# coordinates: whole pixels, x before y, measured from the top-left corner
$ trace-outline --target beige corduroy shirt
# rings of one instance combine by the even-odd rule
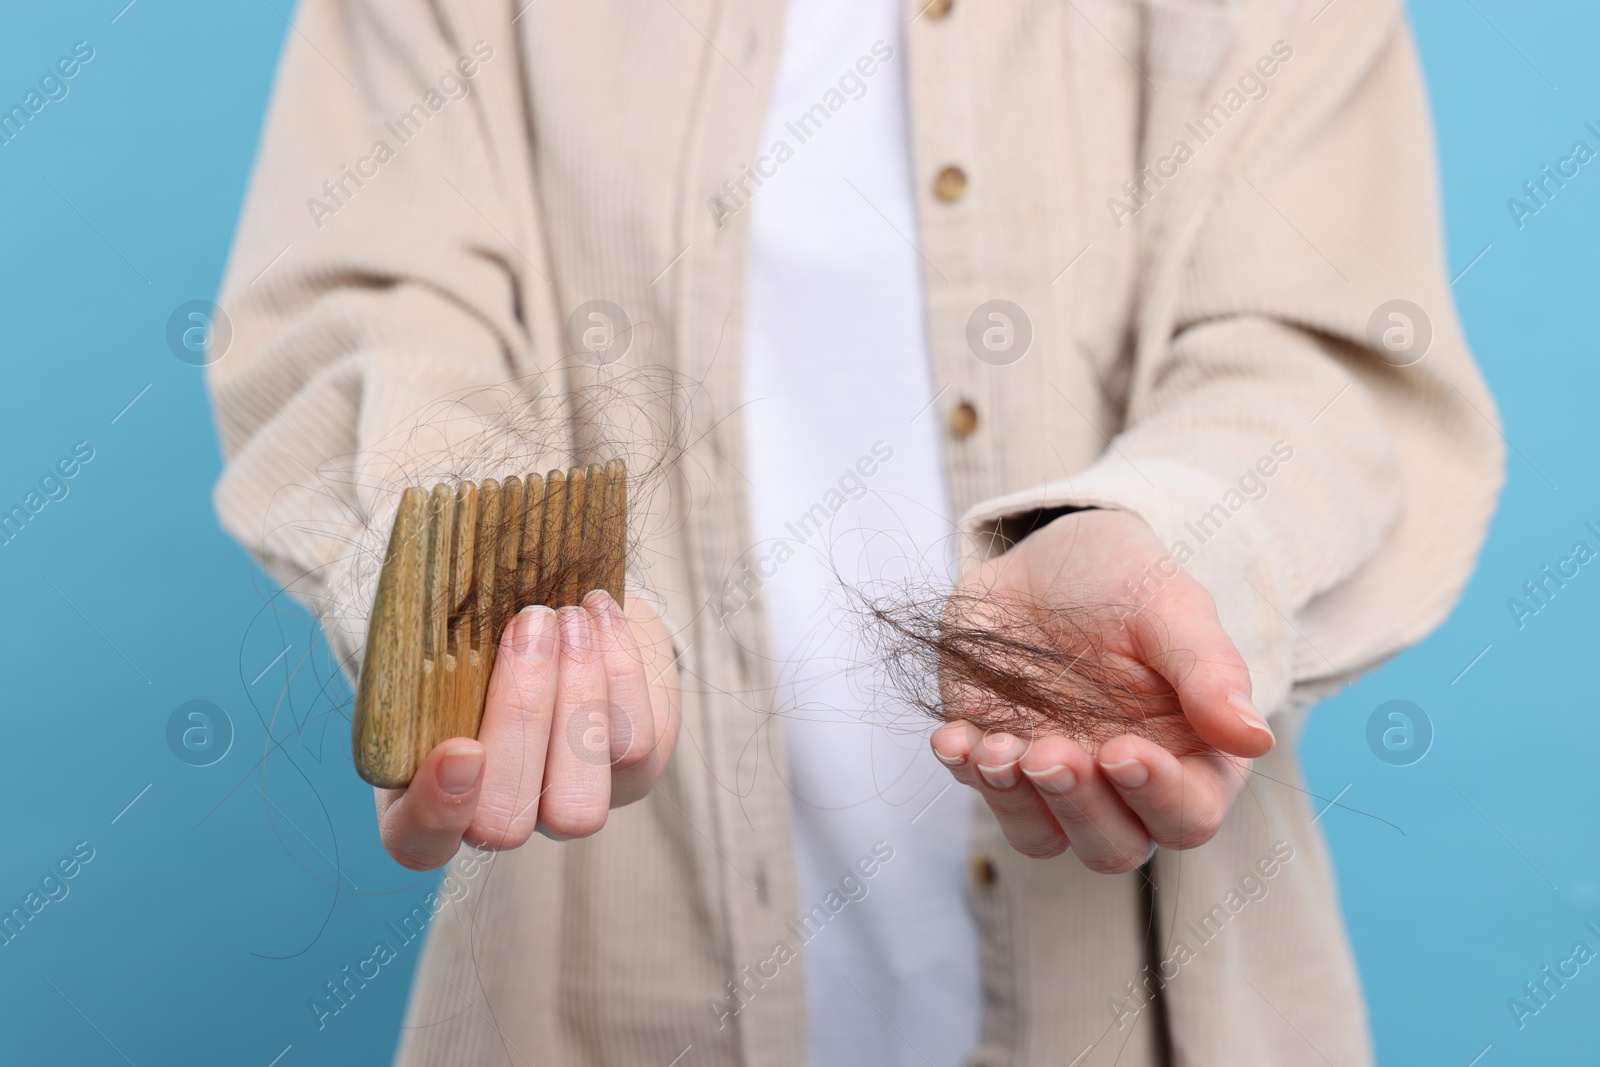
[[[1430,130],[1412,41],[1397,0],[956,0],[920,10],[912,0],[903,45],[879,73],[908,79],[929,326],[951,494],[967,531],[1035,508],[1094,503],[1141,514],[1212,593],[1281,737],[1214,841],[1118,878],[1014,854],[980,812],[969,896],[983,937],[984,1065],[1368,1064],[1365,1014],[1327,860],[1292,753],[1299,717],[1314,698],[1428,633],[1450,609],[1473,565],[1502,479],[1495,410],[1463,342],[1442,267]],[[536,841],[498,859],[432,927],[401,1042],[402,1064],[793,1065],[805,1063],[804,950],[786,924],[800,911],[760,603],[723,618],[716,608],[748,542],[738,405],[746,227],[767,93],[781,46],[781,0],[301,0],[220,302],[233,325],[232,345],[209,373],[227,465],[215,496],[224,525],[321,614],[333,648],[355,670],[375,568],[400,483],[518,471],[598,456],[641,427],[674,426],[674,444],[634,517],[638,581],[678,625],[685,677],[683,736],[660,787],[583,842]],[[625,357],[607,365],[569,358],[569,316],[601,298],[625,310],[635,328]],[[977,359],[967,337],[972,312],[994,298],[1022,307],[1034,337],[1017,362]]]

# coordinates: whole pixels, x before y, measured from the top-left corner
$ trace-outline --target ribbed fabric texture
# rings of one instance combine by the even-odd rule
[[[1365,1019],[1321,841],[1300,792],[1291,746],[1298,707],[1431,630],[1458,596],[1481,543],[1502,475],[1494,408],[1463,344],[1441,262],[1429,127],[1412,45],[1397,2],[957,0],[944,19],[909,5],[906,54],[931,344],[941,396],[925,419],[971,404],[978,428],[946,445],[950,492],[969,530],[1034,507],[1089,503],[1131,509],[1192,554],[1183,564],[1211,590],[1283,740],[1212,843],[1152,863],[1161,958],[1147,961],[1138,880],[1017,856],[980,812],[971,898],[984,937],[985,1065],[1164,1063],[1152,1011],[1165,1010],[1177,1067],[1369,1063]],[[762,978],[797,906],[779,732],[771,721],[760,599],[720,627],[705,609],[749,543],[738,406],[746,212],[709,209],[753,160],[783,22],[780,0],[685,0],[645,6],[540,0],[303,0],[288,46],[221,300],[235,327],[232,348],[208,372],[227,464],[215,498],[224,526],[322,617],[335,649],[355,672],[379,557],[401,484],[551,467],[595,457],[643,423],[678,427],[686,452],[635,517],[636,571],[685,627],[684,733],[662,787],[585,842],[536,842],[504,857],[432,926],[402,1040],[402,1064],[804,1065],[803,954]],[[637,326],[626,357],[601,369],[567,360],[566,317],[595,298],[622,305]],[[999,297],[1024,307],[1034,331],[1029,353],[1006,367],[976,360],[965,333],[977,305]],[[1433,342],[1421,362],[1396,367],[1371,347],[1369,319],[1397,298],[1424,308]],[[1279,444],[1293,451],[1237,507],[1228,494]],[[954,203],[934,198],[931,177],[948,164],[966,171],[966,193]],[[1190,529],[1220,505],[1209,537]]]

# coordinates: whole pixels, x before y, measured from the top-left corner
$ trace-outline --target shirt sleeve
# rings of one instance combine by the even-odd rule
[[[1504,461],[1495,408],[1461,335],[1442,261],[1431,134],[1421,79],[1408,29],[1399,13],[1372,31],[1367,49],[1297,45],[1250,132],[1213,154],[1209,178],[1187,174],[1190,216],[1149,214],[1144,260],[1159,265],[1146,292],[1126,423],[1097,462],[1067,478],[981,503],[962,519],[969,533],[980,534],[1000,520],[1038,509],[1074,506],[1117,508],[1139,515],[1156,530],[1180,563],[1215,596],[1222,622],[1251,670],[1257,703],[1266,711],[1284,707],[1295,685],[1325,689],[1425,636],[1452,607],[1471,572],[1498,495]]]
[[[288,40],[219,303],[231,326],[231,342],[207,371],[225,463],[213,500],[222,523],[286,589],[315,609],[338,659],[354,677],[383,550],[401,488],[502,470],[543,470],[563,449],[565,391],[555,371],[536,356],[560,350],[544,273],[521,82],[506,5],[463,5],[444,0],[303,0]],[[552,428],[541,440],[528,439],[529,424]]]

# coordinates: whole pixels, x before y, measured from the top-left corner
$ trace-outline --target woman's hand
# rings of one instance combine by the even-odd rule
[[[507,849],[522,846],[536,829],[554,839],[584,837],[600,830],[610,809],[643,798],[657,781],[674,749],[679,723],[678,676],[669,633],[662,621],[636,598],[623,611],[605,592],[595,591],[578,607],[524,609],[505,628],[492,672],[478,740],[460,737],[443,741],[426,757],[407,789],[375,789],[381,838],[393,859],[417,871],[442,866],[454,856],[463,840],[480,848]]]
[[[1109,873],[1126,872],[1146,862],[1156,845],[1179,849],[1200,846],[1216,833],[1248,774],[1251,759],[1272,749],[1274,736],[1250,700],[1251,680],[1241,656],[1221,627],[1211,595],[1176,564],[1153,530],[1137,516],[1114,510],[1086,510],[1065,515],[1028,536],[1007,553],[978,567],[962,581],[959,592],[968,596],[1016,594],[1017,601],[1087,613],[1088,627],[1103,643],[1101,663],[1127,676],[1143,696],[1137,714],[1183,716],[1192,732],[1217,750],[1180,756],[1135,733],[1115,736],[1093,753],[1064,735],[1040,733],[1029,739],[952,720],[933,732],[932,747],[958,780],[982,793],[1011,845],[1028,856],[1050,857],[1070,848],[1089,869]],[[961,719],[961,693],[956,686],[945,690],[949,718]],[[1142,587],[1136,604],[1129,592]]]

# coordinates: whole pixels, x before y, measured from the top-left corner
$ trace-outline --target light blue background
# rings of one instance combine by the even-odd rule
[[[0,906],[9,909],[78,841],[90,841],[96,856],[0,955],[0,1060],[84,1064],[382,1064],[392,1051],[416,950],[413,944],[320,1032],[306,1002],[432,886],[389,862],[376,843],[370,793],[349,771],[346,726],[319,684],[330,672],[307,624],[218,529],[208,499],[220,462],[199,371],[176,360],[163,341],[168,314],[182,301],[215,295],[290,9],[288,0],[140,0],[113,22],[126,0],[84,0],[70,4],[8,5],[0,48],[0,102],[12,103],[76,40],[90,40],[97,56],[0,156],[0,299],[5,349],[0,434],[0,505],[10,507],[77,441],[89,440],[97,455],[1,554],[4,752],[0,754]],[[1383,1061],[1397,1064],[1558,1063],[1593,1054],[1600,967],[1588,967],[1519,1032],[1505,1002],[1566,954],[1600,913],[1593,663],[1600,570],[1590,566],[1519,632],[1505,601],[1597,525],[1595,306],[1600,164],[1592,164],[1519,232],[1505,204],[1521,185],[1600,123],[1600,86],[1593,55],[1600,14],[1586,3],[1426,0],[1412,9],[1437,114],[1451,262],[1457,295],[1469,334],[1503,409],[1511,476],[1483,563],[1462,605],[1435,637],[1317,709],[1302,748],[1313,792],[1342,800],[1324,816]],[[238,728],[232,751],[211,768],[185,766],[166,747],[167,716],[192,698],[220,703]],[[1382,764],[1366,746],[1367,716],[1396,697],[1419,703],[1437,729],[1432,751],[1410,768]],[[334,896],[333,863],[352,879]]]

